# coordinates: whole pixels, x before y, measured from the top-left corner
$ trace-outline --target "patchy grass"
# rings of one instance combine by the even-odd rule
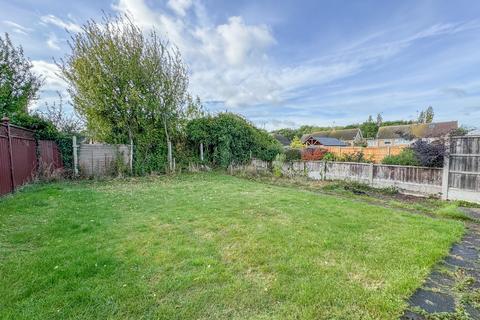
[[[422,282],[433,265],[447,253],[452,243],[460,238],[464,230],[463,224],[457,221],[416,215],[336,196],[318,194],[296,188],[276,186],[214,173],[203,174],[97,182],[65,183],[31,186],[16,194],[0,200],[0,319],[129,318],[200,319],[396,319],[406,306],[405,301]]]
[[[462,201],[443,201],[434,197],[420,197],[402,194],[396,189],[392,187],[382,188],[376,188],[357,182],[335,181],[321,181],[308,179],[307,177],[274,177],[270,175],[235,175],[246,179],[279,186],[292,187],[324,194],[335,195],[386,207],[424,214],[436,217],[460,220],[473,220],[459,208],[463,207],[480,208],[479,204]]]

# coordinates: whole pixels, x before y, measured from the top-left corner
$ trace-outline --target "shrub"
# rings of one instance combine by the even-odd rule
[[[335,161],[335,157],[336,158],[334,154],[329,152],[328,152],[324,155],[323,160],[326,161]]]
[[[301,153],[302,160],[322,160],[324,156],[327,152],[325,149],[319,148],[305,148],[307,149],[303,149]]]
[[[289,149],[288,148],[285,152],[285,161],[289,162],[302,159],[302,153],[301,149],[293,148]]]
[[[419,140],[412,144],[411,148],[413,151],[421,166],[430,167],[443,167],[444,158],[445,152],[445,145],[444,141],[436,141],[429,143],[425,141]]]
[[[277,140],[265,131],[257,128],[241,116],[231,113],[221,113],[215,116],[208,116],[191,120],[186,126],[187,140],[192,149],[198,155],[198,145],[203,142],[205,162],[217,166],[226,168],[233,163],[240,164],[248,162],[252,157],[267,161],[272,161],[278,153],[282,153],[282,147]]]
[[[382,164],[393,165],[419,166],[421,164],[420,163],[415,154],[413,150],[409,148],[402,150],[401,154],[388,156],[382,160]]]
[[[285,154],[278,154],[272,163],[273,171],[274,176],[279,177],[283,176],[282,175],[282,168],[286,158]]]
[[[291,142],[290,147],[293,149],[300,149],[305,147],[305,146],[297,136],[295,136]]]
[[[343,154],[339,156],[336,156],[336,161],[345,162],[367,163],[372,163],[374,162],[370,159],[366,158],[363,152],[362,151],[358,151],[358,152]]]

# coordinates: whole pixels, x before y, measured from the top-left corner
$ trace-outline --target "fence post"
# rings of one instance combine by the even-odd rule
[[[372,163],[370,163],[369,168],[369,182],[371,186],[373,186],[374,174],[374,164]]]
[[[449,136],[445,141],[445,147],[444,162],[443,166],[442,187],[442,200],[448,200],[449,179],[450,165],[450,149],[451,141]]]
[[[14,172],[13,161],[13,156],[11,134],[9,120],[10,119],[6,116],[2,118],[2,122],[4,126],[6,126],[7,131],[8,145],[9,160],[10,170],[10,175],[11,189],[13,193],[15,190]]]
[[[133,174],[133,140],[134,139],[130,138],[130,142],[129,159],[130,174]]]
[[[172,172],[173,168],[173,165],[172,160],[173,162],[172,155],[172,145],[170,140],[169,139],[167,143],[168,151],[168,158],[169,172]]]
[[[327,161],[323,161],[323,175],[322,180],[326,180],[327,170]]]
[[[73,161],[74,177],[77,177],[78,175],[78,161],[77,144],[77,140],[75,135],[72,136],[73,154]]]
[[[203,163],[204,159],[203,146],[203,142],[201,142],[200,145],[200,159]]]

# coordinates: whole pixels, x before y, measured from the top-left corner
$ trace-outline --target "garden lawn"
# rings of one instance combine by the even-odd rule
[[[194,319],[396,319],[406,306],[406,300],[422,282],[433,265],[447,253],[452,243],[460,238],[464,230],[463,223],[451,220],[438,219],[397,211],[333,196],[320,195],[288,187],[274,186],[214,173],[100,182],[59,183],[30,186],[14,195],[0,199],[0,319],[47,319],[84,318],[117,319],[121,318]]]

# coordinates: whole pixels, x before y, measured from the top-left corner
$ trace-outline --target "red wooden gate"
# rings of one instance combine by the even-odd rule
[[[3,118],[0,127],[0,195],[15,191],[16,187],[20,186],[34,179],[37,173],[38,165],[40,159],[37,159],[37,147],[34,130],[33,131],[9,124],[8,118]],[[43,162],[55,169],[63,167],[60,154],[56,145],[53,141],[46,141],[40,140],[38,152]]]

